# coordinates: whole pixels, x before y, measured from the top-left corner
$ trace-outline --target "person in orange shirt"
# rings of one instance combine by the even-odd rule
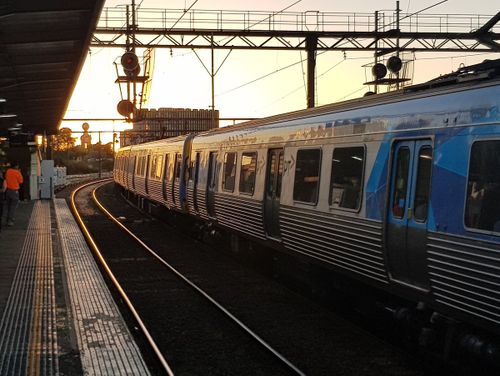
[[[23,178],[19,168],[19,164],[16,162],[12,162],[12,167],[7,169],[5,173],[6,191],[5,195],[7,207],[7,226],[14,226],[15,211],[17,207],[19,200],[19,190],[20,186],[23,182]]]

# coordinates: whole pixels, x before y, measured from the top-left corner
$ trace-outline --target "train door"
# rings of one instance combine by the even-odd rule
[[[217,187],[217,177],[218,173],[217,160],[217,152],[210,152],[209,157],[208,175],[207,184],[207,195],[206,199],[207,211],[208,215],[215,218],[215,194]]]
[[[196,152],[194,171],[194,175],[193,180],[194,178],[193,193],[193,201],[194,209],[197,213],[199,211],[198,206],[198,201],[197,199],[198,189],[199,171],[200,165],[200,152]]]
[[[132,176],[132,189],[135,190],[136,186],[135,182],[136,180],[136,171],[137,159],[138,159],[136,154],[133,158],[133,162],[131,164],[130,172]]]
[[[150,164],[151,160],[151,156],[148,154],[146,158],[146,169],[144,177],[145,181],[145,189],[146,195],[149,195],[149,180],[151,167]]]
[[[283,149],[269,149],[268,154],[266,173],[266,181],[264,203],[264,221],[266,233],[268,237],[276,238],[280,237],[279,219],[280,199],[284,159],[284,154]]]
[[[168,200],[169,188],[168,190],[169,185],[168,185],[170,177],[169,174],[170,170],[169,169],[169,162],[170,164],[169,154],[165,154],[164,159],[164,163],[163,184],[163,197],[165,201],[168,205]]]
[[[414,140],[395,143],[391,179],[389,203],[387,218],[386,247],[389,269],[392,279],[422,289],[429,290],[429,284],[426,265],[426,254],[427,232],[429,200],[432,164],[433,153],[431,140]]]
[[[176,196],[179,196],[181,172],[182,162],[182,155],[179,153],[175,153],[174,173],[172,181],[172,198],[173,204],[175,207],[176,203]],[[179,204],[180,206],[180,201]]]

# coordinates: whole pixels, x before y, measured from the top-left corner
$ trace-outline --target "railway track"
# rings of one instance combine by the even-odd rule
[[[320,375],[333,374],[356,375],[424,375],[432,373],[411,357],[325,310],[304,298],[256,273],[243,268],[232,260],[202,244],[186,237],[159,221],[146,218],[114,193],[111,184],[101,183],[86,184],[72,195],[73,207],[98,258],[117,288],[142,329],[161,366],[159,373],[174,374],[233,375]],[[92,204],[89,200],[89,194],[95,198]]]

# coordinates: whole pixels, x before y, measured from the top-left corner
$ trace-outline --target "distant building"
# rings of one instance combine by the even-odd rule
[[[133,123],[133,129],[121,132],[120,139],[121,146],[125,146],[147,142],[192,133],[196,133],[219,127],[219,111],[217,110],[170,108],[161,108],[157,109],[142,109],[136,113],[136,117],[137,121]]]

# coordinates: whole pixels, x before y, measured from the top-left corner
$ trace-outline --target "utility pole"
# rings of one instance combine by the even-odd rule
[[[317,34],[312,34],[307,36],[306,40],[307,60],[307,108],[311,108],[315,107],[315,80],[316,58],[316,54],[318,38]]]
[[[212,103],[211,105],[212,109],[211,113],[212,121],[212,128],[215,128],[215,117],[214,113],[215,109],[215,99],[214,86],[215,82],[214,63],[214,45],[213,34],[211,37],[211,95]]]

